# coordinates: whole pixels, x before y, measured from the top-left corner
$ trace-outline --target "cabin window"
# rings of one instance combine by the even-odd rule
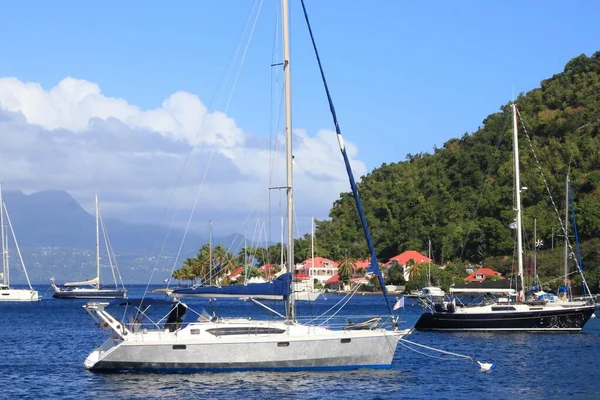
[[[278,342],[277,345],[279,347],[289,347],[289,342]]]
[[[174,345],[172,346],[173,350],[184,350],[186,349],[186,345]]]
[[[198,329],[191,329],[190,332],[193,336],[194,335],[200,334],[200,330]]]
[[[516,310],[515,307],[511,306],[494,306],[496,307],[492,307],[492,311],[514,311]]]
[[[220,328],[208,329],[205,331],[215,336],[245,335],[271,334],[281,334],[287,332],[283,329],[264,327],[231,327],[229,328]]]
[[[343,344],[350,343],[351,341],[351,339],[349,338],[343,338],[345,339],[341,339],[341,343]]]

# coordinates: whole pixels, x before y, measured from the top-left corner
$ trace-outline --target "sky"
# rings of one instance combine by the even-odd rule
[[[66,190],[88,210],[93,210],[93,193],[98,192],[104,215],[134,222],[161,223],[203,229],[210,218],[215,233],[270,231],[277,238],[280,194],[267,188],[284,184],[282,142],[281,67],[271,65],[281,61],[278,4],[275,0],[180,1],[169,4],[156,1],[78,1],[42,2],[22,0],[0,3],[0,178],[8,189],[18,189],[29,193],[46,189]],[[600,3],[593,1],[401,1],[397,0],[345,1],[305,0],[355,174],[361,176],[384,163],[404,161],[407,154],[430,152],[450,139],[476,130],[486,116],[497,111],[515,95],[539,87],[541,81],[561,71],[572,57],[598,51]],[[299,235],[310,230],[310,217],[325,219],[333,202],[349,187],[299,2],[291,0],[292,82],[297,228]]]

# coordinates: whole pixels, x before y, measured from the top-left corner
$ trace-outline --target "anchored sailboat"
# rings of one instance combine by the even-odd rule
[[[163,326],[156,323],[149,327],[141,329],[134,323],[124,324],[110,314],[106,303],[90,303],[85,306],[86,311],[105,329],[110,337],[87,357],[84,364],[85,368],[95,371],[124,371],[131,370],[180,372],[250,370],[332,370],[368,367],[373,368],[390,368],[399,339],[411,330],[398,330],[396,321],[391,314],[393,330],[383,329],[376,324],[360,330],[335,330],[319,325],[310,325],[297,322],[294,296],[291,295],[293,282],[288,271],[291,284],[282,293],[285,300],[285,317],[280,320],[223,319],[198,313],[198,321],[182,326],[183,315],[192,309],[182,302],[174,302]],[[292,131],[288,0],[282,0],[283,61],[284,81],[287,188],[287,257],[289,264],[294,261]],[[138,316],[146,315],[149,305],[146,300],[124,302],[135,308]],[[347,159],[340,132],[336,122],[340,147],[346,163],[353,191],[357,195],[356,188]],[[374,251],[372,251],[370,272],[383,281]],[[355,197],[371,251],[373,249],[359,198]]]
[[[476,293],[482,295],[493,293],[506,295],[502,301],[493,299],[473,306],[457,306],[456,301],[436,303],[433,308],[422,314],[414,328],[420,330],[499,331],[540,331],[544,332],[561,331],[580,331],[592,315],[596,308],[591,298],[587,301],[562,301],[548,302],[544,300],[526,301],[524,286],[524,281],[522,231],[522,213],[521,209],[517,115],[517,107],[513,102],[512,106],[513,116],[513,132],[516,221],[518,273],[515,286],[511,288],[488,288],[484,289],[462,288],[451,288],[451,293],[456,295]],[[510,300],[515,298],[516,293],[516,301]]]
[[[17,241],[7,209],[2,196],[2,186],[0,183],[0,229],[2,253],[2,268],[0,288],[0,301],[39,301],[39,296],[38,291],[34,290],[29,279]],[[29,287],[28,289],[17,289],[10,286],[9,248],[9,231],[10,231],[19,259]]]
[[[117,283],[117,278],[114,274],[114,270],[118,268],[106,236],[106,230],[103,223],[102,226],[110,264],[113,271],[113,276],[115,283],[115,287],[101,287],[100,282],[100,214],[98,202],[98,197],[96,194],[95,199],[96,235],[96,276],[89,280],[77,282],[68,282],[61,286],[56,284],[52,278],[51,284],[55,291],[52,298],[61,299],[117,299],[126,297],[127,292],[121,280],[121,288]]]

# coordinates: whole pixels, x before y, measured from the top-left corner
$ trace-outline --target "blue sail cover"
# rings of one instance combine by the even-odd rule
[[[300,0],[309,33],[319,68],[322,80],[327,97],[331,115],[333,120],[340,150],[342,154],[353,195],[356,204],[364,234],[369,250],[371,257],[368,272],[378,277],[379,283],[387,303],[391,315],[392,313],[391,305],[387,296],[387,291],[382,273],[381,273],[374,246],[367,223],[365,215],[355,180],[346,150],[340,128],[333,102],[327,83],[322,65],[313,34],[304,2],[304,0]]]
[[[283,296],[289,296],[291,292],[290,288],[292,279],[291,273],[285,273],[270,282],[262,283],[256,283],[244,285],[230,285],[218,287],[216,286],[201,286],[189,288],[173,289],[173,295],[177,295],[184,296],[188,295],[195,296],[193,295],[237,296],[241,297],[246,296],[260,296],[264,295]]]

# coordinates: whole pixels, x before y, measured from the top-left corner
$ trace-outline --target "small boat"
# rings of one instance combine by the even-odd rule
[[[96,194],[95,199],[96,231],[96,277],[89,280],[77,282],[68,282],[62,285],[56,284],[53,277],[51,280],[51,285],[55,291],[52,297],[56,299],[114,299],[125,298],[127,292],[121,279],[121,287],[118,286],[116,281],[113,287],[100,286],[100,235],[99,231],[100,219],[100,213],[98,203],[98,197]],[[116,260],[106,239],[108,256],[111,268],[117,269]],[[102,224],[104,235],[106,235],[106,230],[104,224]]]
[[[38,291],[34,290],[30,282],[21,254],[7,209],[2,197],[2,188],[0,183],[0,229],[2,253],[2,271],[0,274],[1,283],[0,284],[0,302],[7,302],[36,301],[40,300]],[[9,254],[8,250],[9,246],[9,230],[12,234],[12,238],[23,270],[28,284],[29,288],[21,289],[14,288],[10,286],[10,277]],[[7,223],[5,226],[5,217]]]

